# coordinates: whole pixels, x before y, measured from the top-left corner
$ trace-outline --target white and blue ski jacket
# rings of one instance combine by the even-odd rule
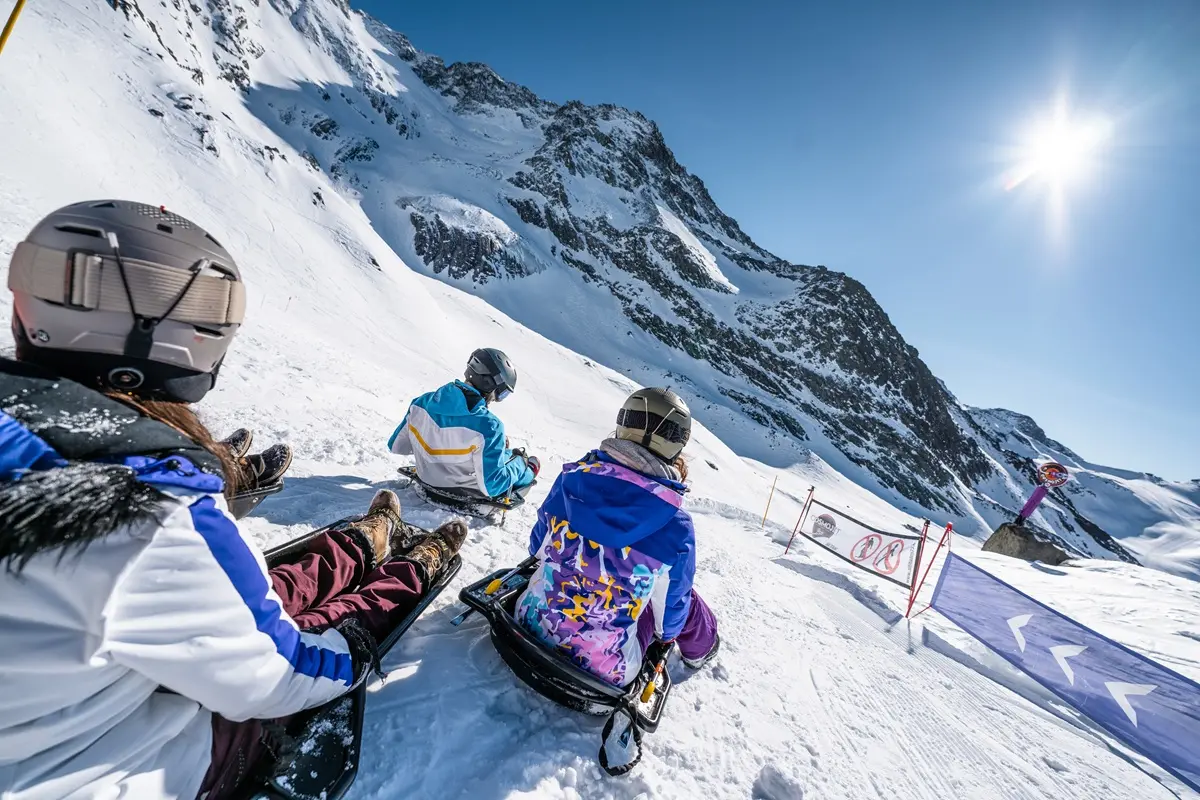
[[[220,476],[199,469],[200,449],[179,433],[75,383],[39,376],[25,365],[0,359],[0,666],[0,799],[17,800],[80,798],[195,798],[210,763],[212,713],[236,720],[284,716],[335,699],[354,683],[356,671],[345,637],[333,630],[318,635],[299,631],[273,591],[262,554],[227,513]]]
[[[423,482],[439,488],[465,489],[489,497],[500,497],[512,490],[534,483],[535,475],[524,458],[507,448],[504,424],[490,409],[479,391],[462,381],[455,381],[413,400],[405,417],[389,439],[389,448],[394,453],[414,456],[418,475]]]

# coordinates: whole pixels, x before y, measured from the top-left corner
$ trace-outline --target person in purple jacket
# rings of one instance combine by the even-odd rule
[[[716,654],[719,643],[715,617],[693,588],[696,544],[691,516],[682,508],[687,470],[681,453],[690,436],[691,414],[685,402],[670,389],[648,388],[633,392],[619,411],[615,436],[577,462],[564,465],[541,508],[530,538],[529,553],[540,561],[517,605],[517,619],[541,641],[569,657],[577,666],[620,687],[636,679],[645,652],[654,639],[678,645],[684,663],[698,669]]]

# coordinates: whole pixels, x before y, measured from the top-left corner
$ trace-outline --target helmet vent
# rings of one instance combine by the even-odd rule
[[[103,201],[90,204],[90,208],[116,208],[115,204],[111,201]]]
[[[170,234],[174,234],[174,228],[168,225],[162,223],[158,223],[156,227],[160,231]]]
[[[137,213],[143,216],[165,221],[178,228],[185,230],[191,229],[195,226],[189,221],[169,211],[163,206],[156,207],[144,204],[132,204]]]
[[[56,226],[56,230],[61,232],[82,235],[97,238],[103,238],[103,232],[98,229],[68,224]]]
[[[206,238],[212,242],[219,247],[223,247],[219,241],[215,239],[212,235],[206,232]]]

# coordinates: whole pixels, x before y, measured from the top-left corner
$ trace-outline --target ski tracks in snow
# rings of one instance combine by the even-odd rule
[[[603,719],[561,709],[528,690],[505,668],[489,642],[486,626],[477,618],[452,629],[453,595],[468,580],[519,559],[532,515],[510,518],[507,528],[473,528],[462,577],[388,658],[389,679],[370,694],[363,764],[352,798],[612,800],[631,798],[735,798],[758,800],[933,800],[1170,798],[1173,794],[1066,715],[1041,706],[1039,695],[1020,694],[922,644],[907,643],[899,615],[879,593],[803,556],[783,560],[755,523],[712,505],[696,514],[700,557],[695,585],[719,617],[723,651],[714,663],[694,674],[674,662],[675,689],[659,732],[645,736],[643,762],[631,776],[619,780],[602,775],[595,758]]]

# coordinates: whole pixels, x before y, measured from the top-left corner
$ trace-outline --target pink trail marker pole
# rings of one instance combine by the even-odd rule
[[[1036,510],[1038,506],[1047,494],[1048,490],[1045,485],[1039,485],[1035,489],[1028,500],[1019,513],[1015,521],[1016,525],[1022,525]]]

